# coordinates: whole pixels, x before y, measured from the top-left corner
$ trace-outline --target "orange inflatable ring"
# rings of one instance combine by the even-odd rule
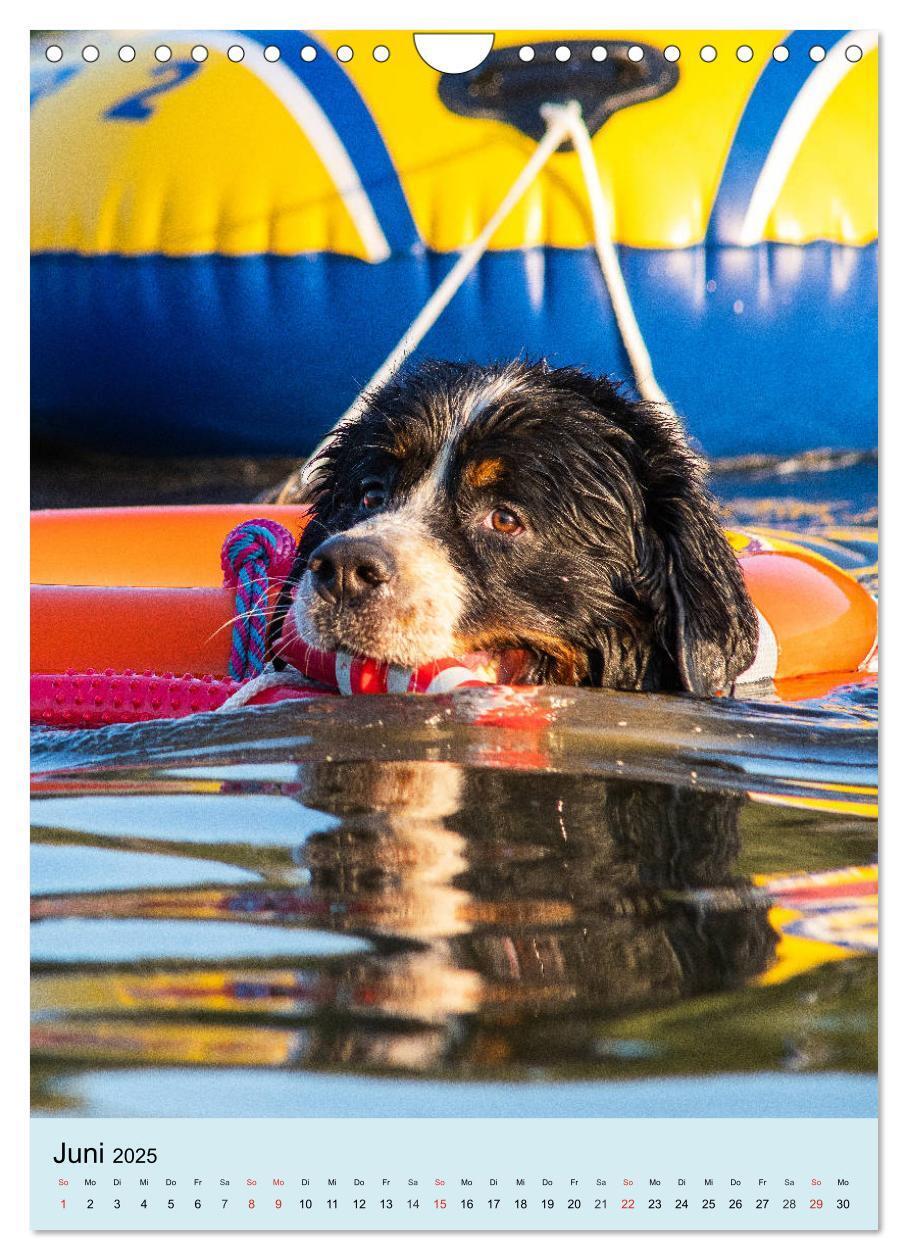
[[[223,587],[219,556],[225,537],[237,524],[265,513],[299,537],[307,517],[300,507],[241,505],[41,511],[32,515],[31,670],[46,676],[105,671],[227,677],[233,594]],[[804,548],[739,531],[727,534],[740,562],[761,622],[760,652],[754,665],[740,681],[773,680],[783,695],[811,694],[811,678],[822,676],[821,692],[832,684],[831,675],[848,676],[871,669],[876,646],[877,612],[875,600],[856,580],[824,558]]]

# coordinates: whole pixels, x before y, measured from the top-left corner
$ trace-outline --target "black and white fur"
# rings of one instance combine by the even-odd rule
[[[292,616],[303,638],[314,645],[411,666],[472,651],[523,648],[528,654],[527,681],[646,690],[681,690],[704,696],[728,691],[755,658],[758,636],[757,617],[706,485],[706,471],[677,420],[658,405],[630,401],[609,381],[572,369],[549,370],[544,363],[475,364],[430,362],[404,372],[374,395],[358,418],[341,426],[319,458],[314,477],[314,510],[271,631],[274,639],[283,616]]]

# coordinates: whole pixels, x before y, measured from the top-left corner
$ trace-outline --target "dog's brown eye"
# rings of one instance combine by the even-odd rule
[[[375,485],[364,487],[361,500],[361,506],[366,510],[374,510],[381,507],[384,504],[386,496],[385,490],[382,487]]]
[[[503,534],[514,535],[522,532],[524,527],[515,513],[505,508],[498,507],[492,510],[483,522],[486,527]]]

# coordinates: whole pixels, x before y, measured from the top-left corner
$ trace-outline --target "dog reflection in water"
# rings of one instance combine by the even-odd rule
[[[447,763],[324,763],[303,768],[299,798],[308,806],[338,815],[338,824],[309,838],[295,854],[315,896],[331,898],[332,926],[382,941],[376,956],[350,960],[329,1006],[343,1019],[318,1019],[303,1056],[307,1067],[339,1065],[411,1072],[514,1070],[553,1056],[601,1035],[601,1020],[699,995],[739,989],[769,966],[777,939],[763,908],[745,895],[748,884],[731,873],[739,847],[738,816],[743,798],[734,794],[558,774],[531,774],[460,768]],[[726,890],[722,909],[705,908],[677,895],[692,890]]]

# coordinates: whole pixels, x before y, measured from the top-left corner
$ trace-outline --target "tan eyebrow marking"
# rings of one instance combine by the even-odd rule
[[[406,456],[410,447],[410,442],[406,430],[402,428],[394,434],[391,442],[388,447],[388,454],[395,460],[402,461]]]
[[[504,470],[504,462],[498,458],[486,458],[470,462],[465,471],[465,475],[469,484],[475,488],[479,488],[491,484],[502,477]]]

